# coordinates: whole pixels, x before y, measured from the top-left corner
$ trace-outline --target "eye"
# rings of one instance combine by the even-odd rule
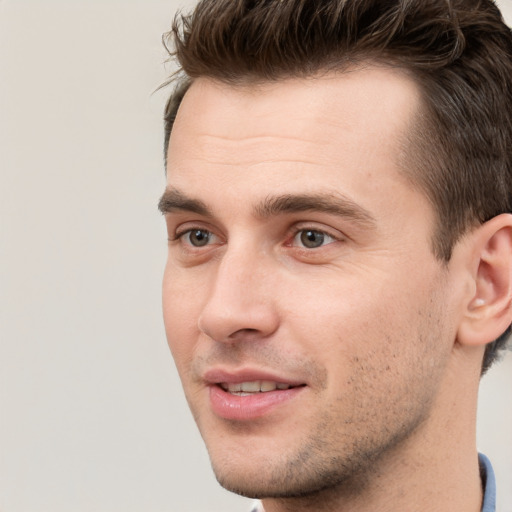
[[[313,249],[321,247],[335,241],[335,239],[329,235],[323,232],[318,230],[308,229],[298,231],[293,240],[293,245],[300,246],[309,249]]]
[[[180,234],[177,238],[180,238],[190,245],[197,247],[203,247],[209,244],[215,237],[210,231],[203,229],[192,229]]]

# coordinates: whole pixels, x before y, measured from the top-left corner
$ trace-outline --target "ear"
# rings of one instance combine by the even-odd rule
[[[476,229],[470,236],[471,240],[470,261],[472,284],[472,295],[468,303],[465,307],[463,318],[459,326],[458,337],[459,343],[472,346],[483,345],[493,341],[501,335],[512,322],[512,214],[503,214],[493,218]]]

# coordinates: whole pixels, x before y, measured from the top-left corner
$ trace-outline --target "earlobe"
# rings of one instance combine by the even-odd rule
[[[458,336],[459,343],[467,345],[484,345],[493,341],[501,335],[512,322],[512,214],[502,214],[488,221],[475,230],[471,236],[472,249],[471,253],[473,273],[472,278],[474,282],[472,288],[474,292],[464,312],[463,318],[459,327]]]

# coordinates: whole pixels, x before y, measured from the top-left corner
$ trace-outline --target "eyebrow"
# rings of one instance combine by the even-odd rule
[[[288,213],[313,212],[313,211],[322,212],[350,219],[367,227],[374,227],[376,223],[374,216],[366,209],[345,196],[337,193],[322,193],[318,194],[286,194],[268,197],[255,207],[254,213],[258,217],[264,219],[281,214]],[[213,218],[213,213],[203,201],[189,197],[178,189],[168,188],[161,197],[157,207],[164,214],[180,211],[186,211]]]
[[[186,211],[209,217],[213,216],[211,212],[204,202],[196,199],[190,198],[180,191],[176,189],[171,189],[167,188],[161,197],[158,204],[158,208],[162,214],[165,214],[177,211]]]
[[[256,209],[256,214],[260,217],[265,218],[282,213],[294,213],[312,211],[322,212],[348,218],[370,227],[376,224],[376,220],[370,212],[352,200],[343,195],[334,193],[320,194],[302,194],[298,195],[288,194],[266,198]]]

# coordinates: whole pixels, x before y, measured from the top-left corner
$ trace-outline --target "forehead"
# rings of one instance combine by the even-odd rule
[[[398,70],[382,67],[368,67],[302,79],[288,79],[269,83],[230,85],[203,78],[196,80],[185,96],[178,112],[169,143],[168,166],[168,181],[170,186],[197,188],[198,183],[218,188],[219,179],[229,179],[231,185],[246,185],[248,190],[254,190],[264,179],[267,184],[283,187],[300,186],[302,177],[311,187],[311,177],[315,176],[316,186],[328,185],[331,178],[343,178],[348,192],[382,177],[401,179],[398,172],[404,151],[404,142],[420,103],[419,90],[411,79]]]

